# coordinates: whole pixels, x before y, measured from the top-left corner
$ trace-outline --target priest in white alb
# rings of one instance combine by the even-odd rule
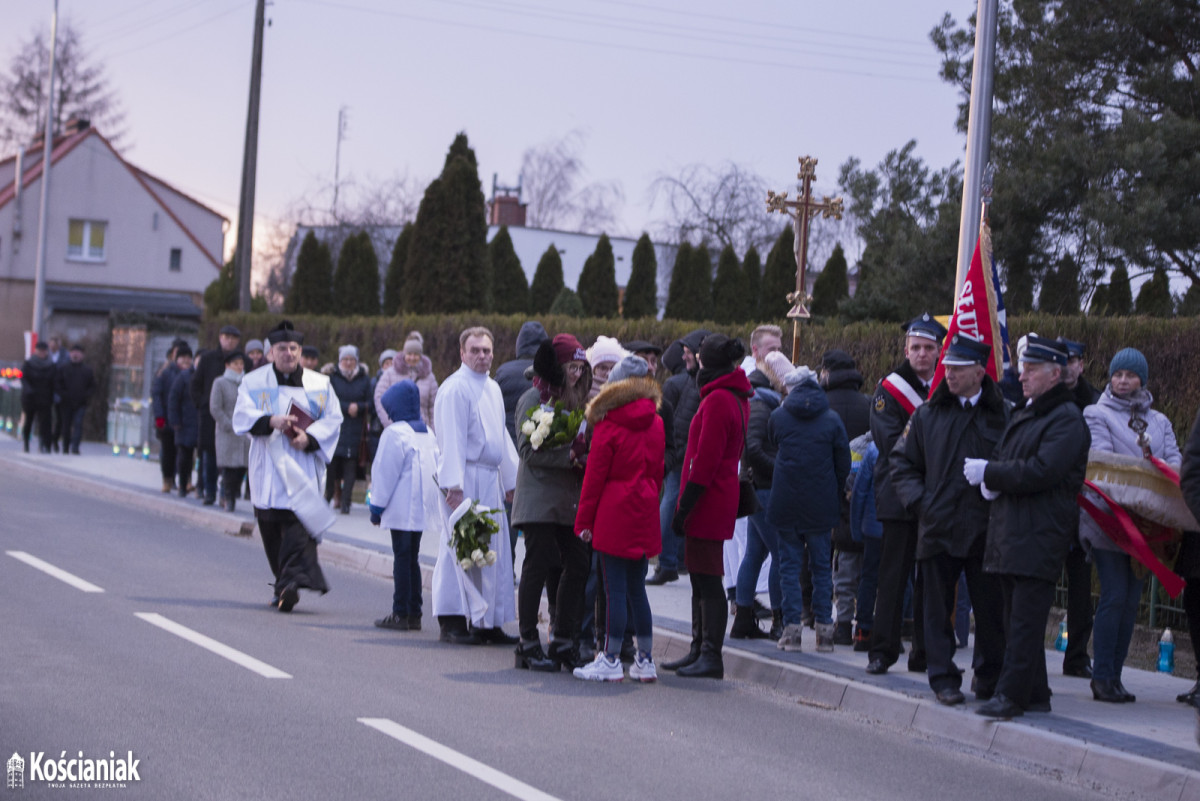
[[[517,451],[506,426],[502,396],[498,384],[488,376],[493,358],[493,337],[485,327],[467,328],[460,336],[461,367],[440,386],[434,405],[434,428],[440,451],[438,482],[446,494],[447,509],[456,509],[466,497],[497,512],[494,516],[501,529],[493,537],[496,560],[492,565],[462,569],[449,542],[451,528],[448,523],[441,541],[433,579],[433,611],[439,620],[441,641],[459,644],[515,644],[517,639],[505,633],[501,626],[516,619],[513,573],[504,503],[512,498],[518,465]]]
[[[317,543],[336,518],[322,499],[327,465],[337,445],[342,418],[340,404],[327,376],[299,365],[303,334],[294,330],[292,323],[284,320],[267,334],[272,361],[246,375],[240,384],[233,417],[234,433],[250,436],[249,467],[250,488],[262,543],[275,579],[273,605],[283,612],[290,612],[298,600],[300,588],[324,593],[329,590],[317,557]]]

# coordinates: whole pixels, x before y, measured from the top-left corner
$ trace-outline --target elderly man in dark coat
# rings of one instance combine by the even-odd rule
[[[924,627],[928,679],[939,703],[950,706],[963,703],[961,672],[953,661],[957,640],[952,626],[958,578],[965,570],[969,592],[975,608],[976,637],[973,661],[976,697],[982,700],[992,697],[1004,656],[1002,595],[997,577],[982,571],[990,503],[968,483],[963,470],[965,459],[988,458],[994,451],[1009,417],[1001,389],[985,372],[992,348],[963,334],[956,334],[943,358],[945,378],[912,417],[906,431],[891,453],[892,485],[904,506],[918,517],[917,561],[924,580]]]
[[[25,419],[22,433],[24,452],[30,452],[30,440],[34,418],[38,420],[39,440],[39,452],[49,454],[51,447],[52,425],[51,412],[53,403],[56,368],[54,364],[49,358],[49,351],[46,342],[38,342],[31,357],[25,361],[22,368],[21,385],[21,404]]]
[[[963,472],[970,484],[982,486],[983,496],[992,499],[983,569],[998,576],[1003,590],[1006,643],[1004,662],[992,699],[975,711],[981,715],[1002,720],[1021,715],[1026,711],[1050,711],[1050,696],[1044,650],[1045,624],[1079,515],[1075,499],[1084,481],[1091,436],[1071,393],[1063,381],[1068,355],[1066,345],[1030,334],[1022,362],[1021,382],[1027,402],[1014,412],[991,459],[966,459]]]

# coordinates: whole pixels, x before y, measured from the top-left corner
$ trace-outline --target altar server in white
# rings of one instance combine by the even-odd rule
[[[261,538],[274,578],[275,595],[272,604],[283,612],[290,612],[298,600],[300,588],[324,593],[329,590],[317,559],[317,543],[336,518],[323,502],[323,484],[327,466],[336,446],[342,421],[341,407],[326,375],[299,366],[303,334],[294,330],[292,323],[285,320],[267,334],[272,362],[246,375],[240,385],[232,422],[236,435],[250,435],[249,470],[250,486]]]
[[[495,516],[500,525],[493,548],[498,557],[493,565],[462,570],[449,543],[450,529],[440,544],[433,585],[433,609],[441,629],[441,641],[459,644],[515,644],[517,639],[505,633],[501,626],[516,619],[511,552],[500,545],[508,542],[508,521],[502,505],[513,498],[519,457],[505,423],[503,400],[499,385],[488,376],[493,358],[493,337],[486,328],[475,327],[464,330],[460,336],[461,367],[441,385],[434,405],[434,428],[440,451],[438,478],[440,487],[445,490],[448,509],[455,510],[467,497],[486,507],[500,510]]]

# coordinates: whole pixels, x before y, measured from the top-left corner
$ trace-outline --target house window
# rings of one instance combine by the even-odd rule
[[[173,272],[181,272],[181,260],[182,252],[180,248],[172,248],[170,251],[169,270]]]
[[[67,255],[69,259],[87,261],[103,261],[105,257],[105,243],[106,223],[97,221],[75,220],[69,220],[69,229]]]

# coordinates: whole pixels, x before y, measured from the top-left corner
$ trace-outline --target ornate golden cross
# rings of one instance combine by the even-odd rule
[[[794,249],[797,266],[796,291],[787,295],[787,301],[793,305],[786,316],[794,320],[793,363],[799,358],[799,320],[811,318],[808,306],[812,298],[807,294],[806,273],[807,242],[810,219],[820,214],[826,219],[841,219],[843,210],[843,199],[826,196],[819,202],[813,198],[811,190],[817,159],[807,156],[799,158],[800,170],[797,176],[801,183],[801,191],[797,200],[788,200],[788,192],[778,194],[768,189],[767,211],[787,214],[792,220],[794,232]]]

